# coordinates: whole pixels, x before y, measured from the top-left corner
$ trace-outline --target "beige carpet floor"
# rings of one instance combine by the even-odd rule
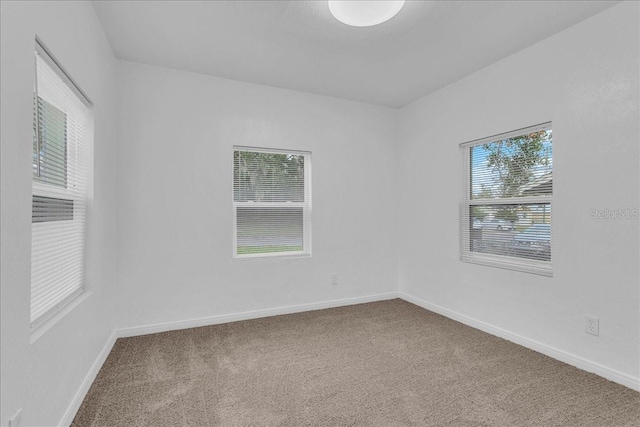
[[[388,301],[169,332],[118,340],[87,395],[74,421],[73,426],[437,426],[640,426],[640,393],[608,381],[512,343],[476,330],[401,300]]]

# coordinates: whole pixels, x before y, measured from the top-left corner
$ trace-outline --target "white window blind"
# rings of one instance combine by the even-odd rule
[[[461,206],[461,261],[481,264],[543,275],[552,276],[552,206],[553,186],[552,135],[551,122],[462,144],[464,161],[465,179],[463,200]]]
[[[264,149],[244,147],[234,147],[233,172],[233,218],[234,224],[233,257],[238,258],[247,258],[272,256],[311,255],[311,153],[307,152]]]
[[[36,81],[34,89],[32,214],[31,287],[31,328],[35,329],[84,291],[84,269],[86,206],[88,179],[89,157],[93,142],[93,121],[91,103],[38,40],[35,51]]]

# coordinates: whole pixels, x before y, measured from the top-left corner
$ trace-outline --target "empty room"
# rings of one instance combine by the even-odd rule
[[[1,193],[1,386],[0,427],[207,426],[546,426],[640,427],[640,2],[628,1],[0,1],[1,9]]]

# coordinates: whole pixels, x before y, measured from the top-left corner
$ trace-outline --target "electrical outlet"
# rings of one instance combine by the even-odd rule
[[[339,282],[339,278],[338,274],[332,274],[331,277],[331,285],[333,286],[337,286]]]
[[[20,421],[22,409],[20,408],[13,417],[10,418],[8,424],[9,427],[17,427],[20,425]]]
[[[599,320],[598,318],[589,316],[585,316],[585,332],[592,335],[597,336],[599,335]]]

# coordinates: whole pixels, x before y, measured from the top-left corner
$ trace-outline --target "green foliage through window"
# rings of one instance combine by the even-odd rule
[[[234,151],[234,201],[241,202],[253,201],[258,202],[304,202],[304,155],[240,151]]]
[[[38,182],[63,188],[67,188],[67,118],[66,114],[42,98],[38,97],[38,103],[34,107],[33,140],[33,179]]]
[[[475,199],[488,198],[498,198],[552,194],[552,131],[542,130],[475,146],[471,151],[471,164],[472,192],[471,197]]]

